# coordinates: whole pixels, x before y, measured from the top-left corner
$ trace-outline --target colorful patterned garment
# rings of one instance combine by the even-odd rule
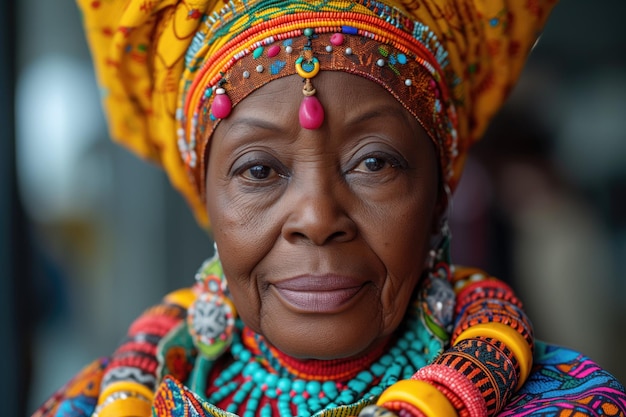
[[[536,341],[535,347],[534,366],[529,379],[511,399],[499,416],[503,417],[526,416],[572,417],[577,416],[626,416],[626,397],[623,386],[609,373],[603,370],[589,358],[572,350]],[[108,361],[107,359],[100,359],[87,367],[42,406],[32,417],[88,417],[92,415],[97,402],[99,385]],[[154,409],[154,415],[159,417],[222,416],[229,415],[218,411],[212,406],[201,399],[178,380],[172,377],[166,377],[158,388],[156,396],[159,410]],[[326,417],[346,416],[350,414],[327,412],[319,415]]]
[[[94,412],[102,386],[114,378],[116,369],[128,374],[133,354],[142,361],[141,368],[155,370],[154,394],[152,413],[156,416],[232,416],[236,414],[246,416],[244,401],[229,412],[215,406],[232,407],[238,391],[253,379],[244,376],[245,371],[230,372],[234,365],[213,363],[197,353],[185,321],[177,321],[178,311],[167,297],[165,303],[150,309],[131,326],[127,340],[111,359],[102,359],[91,364],[40,408],[33,417],[64,416],[70,417],[91,416]],[[534,364],[529,377],[522,387],[505,401],[497,416],[626,416],[626,395],[622,386],[617,380],[585,356],[571,350],[535,341],[534,350]],[[427,363],[442,363],[451,350],[444,351],[445,334],[437,324],[437,317],[429,312],[428,302],[421,298],[410,308],[399,337],[369,359],[361,360],[358,374],[347,372],[343,377],[333,374],[333,386],[342,381],[361,393],[344,406],[335,406],[313,414],[317,417],[357,415],[360,409],[376,400],[382,390],[401,378],[408,378],[416,369],[427,370]],[[263,339],[240,325],[229,352],[235,357],[246,358],[248,364],[265,364],[258,380],[265,384],[271,372],[303,375],[301,364],[266,346]],[[278,395],[259,405],[256,415],[279,415],[281,397]],[[170,328],[158,342],[158,351],[154,356],[154,365],[146,361],[150,355],[136,353],[150,351],[149,335],[165,328]],[[476,276],[477,270],[456,269],[455,277]],[[491,283],[491,288],[500,288],[503,284],[490,278],[480,284]],[[286,399],[294,408],[298,394],[291,393]],[[361,376],[365,368],[372,370],[373,380]],[[472,301],[463,306],[458,306],[457,311],[465,311]],[[434,286],[430,284],[420,293],[427,294]],[[360,378],[370,384],[353,385]],[[485,299],[494,296],[486,292]],[[309,366],[310,373],[315,371]]]

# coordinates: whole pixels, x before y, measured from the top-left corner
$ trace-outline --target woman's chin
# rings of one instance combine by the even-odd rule
[[[298,313],[286,308],[272,309],[270,314],[263,316],[261,323],[261,332],[270,344],[289,356],[302,359],[321,359],[325,360],[346,358],[360,355],[368,351],[383,337],[380,314],[375,304],[367,303],[362,300],[349,308],[342,310],[338,313],[326,314],[322,313],[306,314]]]

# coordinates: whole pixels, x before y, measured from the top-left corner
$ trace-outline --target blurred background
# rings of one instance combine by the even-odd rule
[[[197,227],[182,198],[172,190],[163,172],[108,141],[93,72],[80,22],[80,14],[72,0],[0,2],[0,238],[0,323],[5,342],[0,345],[4,376],[0,380],[5,416],[28,415],[85,364],[116,349],[132,319],[169,291],[192,283],[195,270],[213,252],[210,238]],[[625,382],[626,304],[626,201],[626,30],[623,25],[626,3],[621,0],[604,0],[591,7],[588,0],[567,0],[558,5],[516,89],[484,139],[473,151],[451,211],[454,262],[482,267],[512,284],[525,303],[539,338],[581,350]]]

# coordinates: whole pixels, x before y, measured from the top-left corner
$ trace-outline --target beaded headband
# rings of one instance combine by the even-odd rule
[[[405,30],[415,30],[413,21],[411,27],[402,29],[385,22],[377,22],[381,18],[351,12],[342,14],[339,19],[334,11],[285,15],[273,19],[267,30],[259,30],[257,26],[246,30],[212,54],[210,63],[197,71],[185,71],[194,82],[182,89],[178,117],[179,123],[179,148],[197,184],[204,184],[207,163],[203,158],[206,153],[210,135],[221,119],[228,117],[233,106],[257,89],[273,80],[297,73],[304,81],[303,100],[298,114],[302,128],[315,129],[320,127],[324,118],[323,106],[315,96],[313,79],[320,70],[342,71],[362,76],[378,83],[390,92],[420,122],[434,142],[440,153],[440,161],[446,184],[454,174],[452,164],[458,153],[455,107],[449,97],[443,71],[447,64],[443,53],[438,61],[432,52],[420,43],[408,39]],[[435,36],[422,27],[423,38],[432,40],[430,48],[435,50],[439,47]],[[224,19],[215,19],[221,29],[225,26]]]
[[[306,82],[300,120],[304,127],[313,128],[323,121],[323,104],[315,100],[315,71],[337,70],[362,76],[383,86],[420,122],[439,150],[443,186],[453,190],[458,182],[467,150],[483,133],[491,117],[498,110],[517,78],[527,55],[556,0],[537,0],[530,2],[515,0],[196,0],[109,0],[105,2],[77,0],[82,9],[85,27],[102,89],[102,95],[112,137],[146,158],[153,159],[164,167],[172,182],[186,197],[200,223],[208,227],[204,197],[205,153],[211,133],[219,121],[247,95],[274,79],[298,73]]]

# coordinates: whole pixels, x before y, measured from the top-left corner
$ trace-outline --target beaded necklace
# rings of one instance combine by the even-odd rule
[[[361,369],[343,380],[332,380],[326,375],[311,375],[307,378],[298,377],[293,370],[285,366],[285,356],[271,347],[258,335],[248,336],[247,331],[239,320],[237,326],[239,331],[234,335],[230,351],[234,360],[212,381],[208,389],[208,402],[217,405],[224,404],[226,411],[246,417],[260,416],[267,417],[273,415],[272,403],[281,417],[304,416],[312,416],[323,410],[350,405],[358,401],[372,402],[387,388],[399,380],[410,378],[419,369],[432,361],[443,350],[443,345],[434,338],[424,323],[419,303],[413,303],[408,313],[403,332],[382,355],[371,359],[369,366]],[[255,346],[247,346],[248,340],[253,338]]]

